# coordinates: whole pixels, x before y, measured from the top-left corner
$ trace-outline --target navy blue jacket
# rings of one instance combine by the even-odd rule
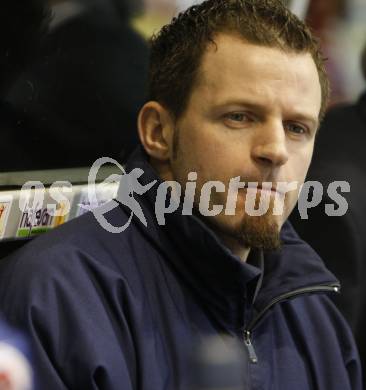
[[[51,390],[72,389],[177,390],[190,388],[190,366],[187,360],[195,337],[225,333],[240,340],[249,358],[243,368],[247,384],[246,389],[301,390],[361,390],[361,372],[354,342],[347,325],[327,295],[337,290],[338,282],[308,245],[301,241],[289,224],[285,224],[282,234],[284,245],[280,252],[264,254],[264,262],[259,261],[261,254],[254,255],[244,264],[221,244],[215,235],[197,218],[176,213],[168,215],[166,226],[157,226],[153,208],[154,194],[152,190],[146,195],[135,197],[143,208],[148,224],[147,229],[134,217],[130,227],[121,234],[110,234],[100,226],[91,212],[28,244],[17,253],[1,262],[0,279],[0,306],[11,323],[21,326],[30,334],[33,342],[37,373],[41,380],[37,388]],[[130,167],[140,166],[145,172],[141,183],[150,183],[156,176],[144,157],[139,153],[131,160]],[[122,226],[130,215],[123,207],[117,207],[106,215],[111,225]]]

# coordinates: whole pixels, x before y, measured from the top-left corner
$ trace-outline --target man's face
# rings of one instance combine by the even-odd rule
[[[289,54],[273,48],[268,48],[250,44],[232,35],[220,34],[215,40],[217,46],[209,45],[201,63],[198,81],[194,88],[186,110],[176,123],[175,140],[176,155],[170,159],[170,177],[183,185],[187,182],[188,172],[197,172],[197,194],[207,181],[220,181],[226,185],[226,193],[212,192],[212,204],[226,205],[229,183],[232,178],[239,177],[244,182],[272,182],[275,190],[277,182],[294,182],[303,183],[311,161],[321,102],[321,88],[316,67],[310,54]],[[262,217],[254,217],[245,212],[245,203],[249,189],[239,189],[235,215],[222,214],[205,219],[217,232],[242,241],[249,246],[271,247],[273,233],[277,238],[280,228],[296,204],[298,191],[289,192],[285,198],[284,212],[280,216],[273,215],[272,208]],[[274,196],[281,196],[275,191],[259,191],[257,195],[270,196],[272,207]]]

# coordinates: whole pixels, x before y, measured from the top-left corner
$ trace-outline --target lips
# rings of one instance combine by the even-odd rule
[[[256,190],[256,192],[266,193],[275,195],[283,197],[285,196],[285,193],[276,189],[276,186],[269,182],[264,182],[263,184],[256,182],[250,182],[245,185],[244,189],[248,189],[253,191]]]

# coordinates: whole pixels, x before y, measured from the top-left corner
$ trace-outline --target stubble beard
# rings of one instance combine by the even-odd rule
[[[200,218],[215,231],[217,235],[225,241],[227,240],[234,241],[239,245],[246,248],[257,249],[268,251],[278,250],[281,248],[280,229],[279,222],[273,214],[274,202],[272,198],[268,210],[263,216],[253,216],[249,215],[242,210],[239,210],[240,215],[232,216],[224,215],[222,214],[216,217],[207,217],[200,215]],[[257,195],[257,204],[258,202],[259,196]]]

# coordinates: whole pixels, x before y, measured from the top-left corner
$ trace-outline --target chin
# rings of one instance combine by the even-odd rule
[[[280,235],[280,231],[282,224],[278,217],[272,215],[266,214],[267,215],[255,217],[246,215],[238,216],[231,216],[205,217],[204,220],[219,236],[225,237],[236,241],[244,247],[255,249],[269,250],[275,250],[280,249],[281,245]]]

